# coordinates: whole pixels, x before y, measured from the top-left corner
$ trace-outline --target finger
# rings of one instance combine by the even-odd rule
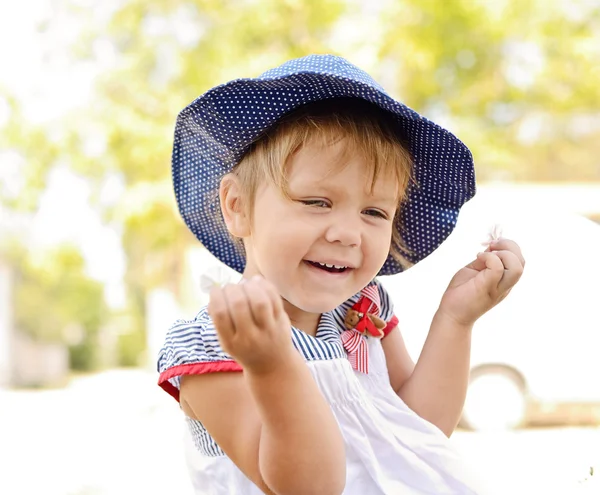
[[[465,267],[473,269],[477,271],[482,271],[486,269],[497,270],[503,270],[503,266],[501,262],[492,252],[488,251],[484,251],[477,254],[477,258]]]
[[[275,317],[273,305],[269,294],[261,285],[257,280],[251,280],[243,285],[243,290],[245,291],[253,321],[256,326],[260,328],[264,328],[273,321],[274,317]]]
[[[272,283],[261,277],[255,279],[264,292],[265,291],[269,298],[273,306],[273,313],[274,317],[278,317],[283,311],[284,313],[283,301],[281,296],[274,285]]]
[[[501,238],[493,241],[490,245],[490,249],[495,252],[496,251],[509,251],[515,254],[523,266],[525,265],[525,260],[522,253],[520,246],[515,242],[509,239]]]
[[[226,336],[231,335],[235,333],[235,327],[230,315],[225,297],[223,288],[218,287],[212,289],[209,296],[209,302],[207,308],[209,314],[219,334]]]
[[[466,266],[479,272],[476,277],[483,283],[491,298],[492,297],[496,297],[497,287],[501,280],[504,272],[504,265],[498,256],[492,252],[479,252],[475,261]]]
[[[485,252],[478,255],[479,259],[485,262],[486,268],[483,272],[483,276],[486,285],[489,289],[490,295],[494,295],[498,291],[498,287],[505,273],[505,268],[499,256],[497,256],[496,252]]]
[[[517,254],[511,251],[494,251],[494,253],[501,261],[504,267],[503,275],[498,284],[498,290],[503,291],[507,291],[515,285],[521,277],[523,272],[524,266]]]
[[[253,326],[253,320],[246,294],[243,288],[243,286],[247,284],[237,285],[232,284],[225,287],[223,291],[229,314],[235,328],[235,334],[249,329],[249,327]]]
[[[478,271],[483,271],[486,267],[485,260],[479,256],[482,253],[478,253],[478,254],[475,260],[465,266],[468,268]]]

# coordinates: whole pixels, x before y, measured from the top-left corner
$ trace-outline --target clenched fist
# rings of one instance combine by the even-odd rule
[[[214,323],[222,349],[236,360],[244,370],[256,373],[270,372],[291,358],[295,352],[291,338],[291,324],[288,316],[284,309],[281,298],[272,284],[261,277],[255,277],[249,280],[244,280],[239,284],[231,284],[211,290],[208,311]]]

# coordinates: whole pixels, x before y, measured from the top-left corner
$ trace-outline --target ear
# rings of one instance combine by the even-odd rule
[[[250,233],[250,226],[249,213],[246,206],[246,199],[243,194],[238,180],[236,176],[230,173],[224,176],[220,182],[219,195],[221,209],[227,228],[232,235],[239,238],[249,237]]]

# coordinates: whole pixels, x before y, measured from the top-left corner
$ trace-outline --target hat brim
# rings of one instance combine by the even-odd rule
[[[310,102],[339,97],[356,97],[370,102],[391,113],[399,122],[413,158],[415,183],[409,185],[408,193],[396,226],[409,252],[404,256],[414,265],[433,252],[454,229],[461,206],[475,194],[475,177],[471,152],[457,137],[391,97],[378,85],[340,75],[307,70],[265,78],[239,79],[217,87],[200,96],[179,114],[176,125],[172,162],[173,181],[179,211],[190,230],[210,252],[227,265],[241,273],[246,265],[244,255],[231,237],[222,219],[218,198],[220,179],[232,170],[256,139],[291,111]],[[403,271],[402,265],[390,255],[378,275],[391,275]]]

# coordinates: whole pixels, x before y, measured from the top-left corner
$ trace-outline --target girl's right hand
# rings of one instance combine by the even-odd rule
[[[291,324],[288,316],[284,309],[281,298],[272,284],[261,277],[254,277],[239,284],[231,284],[211,290],[208,311],[214,323],[222,349],[240,364],[245,371],[256,373],[267,373],[290,360],[295,351],[291,338]]]

